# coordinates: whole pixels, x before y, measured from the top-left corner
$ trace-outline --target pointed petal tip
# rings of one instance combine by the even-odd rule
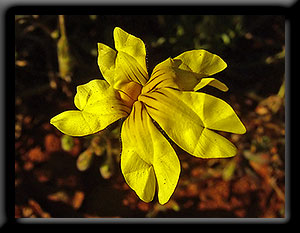
[[[240,122],[240,124],[233,128],[231,132],[232,133],[237,134],[241,134],[241,135],[246,133],[247,132],[246,128],[242,122]],[[230,132],[229,130],[228,132]]]
[[[119,27],[115,27],[113,31],[113,37],[115,38],[119,35],[121,34],[119,33],[127,34],[128,34],[128,33]]]
[[[239,134],[244,134],[248,131],[247,130],[243,123],[241,123],[242,127]]]
[[[114,29],[114,31],[121,30],[123,30],[119,27],[117,25]]]
[[[55,127],[56,117],[58,116],[55,116],[50,119],[50,124],[54,125]]]
[[[224,84],[225,85],[221,87],[220,90],[224,92],[227,92],[229,90],[228,86]]]
[[[235,129],[232,131],[232,133],[237,134],[241,134],[241,135],[246,133],[247,131],[247,130],[245,126],[239,118],[238,121],[239,119],[239,124],[235,125],[237,126],[233,128]]]
[[[220,69],[219,72],[223,71],[224,70],[228,67],[228,64],[219,56],[215,54],[215,55],[218,59],[217,60],[219,61],[220,67],[219,65]]]

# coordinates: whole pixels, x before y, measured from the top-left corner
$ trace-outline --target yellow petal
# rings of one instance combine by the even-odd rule
[[[219,81],[213,78],[203,78],[207,76],[214,74],[212,73],[205,74],[205,68],[203,72],[199,71],[200,72],[194,72],[198,70],[193,70],[187,65],[183,61],[187,60],[182,58],[181,59],[179,55],[176,59],[169,58],[159,64],[154,68],[149,82],[153,79],[162,78],[160,77],[163,73],[168,79],[172,79],[174,83],[176,83],[180,90],[188,91],[192,91],[192,90],[196,91],[202,88],[207,85],[213,86],[223,91],[227,91],[228,89],[226,85]],[[199,61],[195,60],[195,63],[198,62],[199,67],[203,66],[204,61]],[[212,60],[216,60],[216,55],[211,54]],[[203,50],[203,54],[206,54],[206,58],[210,53]],[[188,54],[193,51],[190,51],[183,54]],[[213,62],[212,65],[213,66],[218,62]],[[182,56],[185,58],[188,56]],[[202,60],[208,60],[208,58]],[[194,50],[195,52],[199,50]],[[210,72],[213,69],[211,68]]]
[[[75,94],[74,101],[75,106],[80,110],[82,110],[86,105],[88,101],[90,101],[92,96],[96,98],[99,94],[100,95],[106,96],[105,91],[106,93],[109,88],[109,84],[106,81],[97,79],[93,80],[92,80],[89,82],[88,83],[77,86],[77,93]]]
[[[80,110],[74,110],[66,111],[52,118],[50,122],[52,124],[65,134],[73,136],[83,136],[95,133],[105,128],[110,124],[119,119],[128,115],[130,109],[120,101],[118,93],[104,80],[93,80],[88,83],[77,87],[77,92],[74,98],[75,106]]]
[[[98,64],[101,72],[106,81],[112,86],[116,89],[120,89],[125,84],[132,81],[143,85],[148,81],[148,75],[146,65],[146,52],[144,44],[140,39],[134,36],[129,34],[121,29],[117,27],[114,31],[114,36],[116,51],[108,46],[98,42]]]
[[[222,158],[231,157],[235,155],[237,151],[236,147],[228,140],[224,137],[207,128],[204,128],[202,132],[197,140],[197,144],[195,145],[194,150],[191,154],[202,155],[204,155],[199,157],[206,158]]]
[[[190,99],[191,106],[193,110],[197,113],[202,120],[205,127],[214,130],[223,131],[238,134],[244,134],[246,131],[246,129],[234,111],[229,104],[222,100],[213,96],[203,93],[195,93],[187,92],[182,94],[182,98],[186,100]]]
[[[115,47],[118,52],[123,52],[127,54],[137,61],[136,62],[140,65],[141,72],[145,75],[147,74],[146,59],[146,51],[145,46],[142,40],[126,32],[117,26],[114,30],[114,35]]]
[[[156,66],[153,71],[149,80],[143,88],[141,94],[146,93],[154,91],[158,89],[166,87],[170,87],[179,89],[180,85],[177,81],[177,77],[175,72],[173,68],[169,66]]]
[[[148,79],[148,75],[146,70],[145,72],[140,65],[141,64],[137,63],[136,59],[130,55],[124,52],[121,51],[117,53],[116,64],[117,69],[116,72],[118,72],[118,80],[122,80],[125,76],[129,81],[133,81],[139,84],[144,85],[145,85]]]
[[[196,91],[206,86],[207,85],[213,86],[214,87],[220,90],[225,92],[228,91],[228,87],[225,84],[214,78],[202,78],[198,84],[192,89],[195,91]]]
[[[180,164],[176,154],[171,146],[168,142],[155,126],[141,102],[136,101],[133,106],[132,112],[124,122],[121,132],[122,145],[121,164],[121,169],[127,183],[143,201],[150,202],[154,197],[156,185],[158,189],[158,198],[160,203],[163,204],[167,202],[174,191],[177,184],[180,171]]]
[[[198,74],[202,76],[200,77],[205,77],[210,76],[219,72],[223,70],[227,67],[227,64],[218,56],[207,51],[203,50],[193,50],[182,53],[178,56],[174,58],[175,62],[179,60],[181,63],[178,67],[178,68],[186,71],[190,71]]]
[[[148,202],[152,201],[155,193],[156,182],[154,170],[152,165],[147,163],[143,160],[141,158],[135,151],[133,147],[127,146],[125,145],[129,143],[125,140],[126,136],[122,136],[122,142],[123,146],[121,158],[121,167],[125,180],[130,187],[134,190],[141,200]]]
[[[101,43],[98,43],[98,65],[101,72],[104,78],[109,84],[113,86],[113,84],[117,82],[118,80],[117,81],[118,76],[116,74],[115,59],[116,61],[117,52],[108,46]]]
[[[68,110],[70,111],[65,111],[59,114],[51,119],[50,122],[52,124],[63,133],[72,136],[84,136],[90,134],[96,133],[98,128],[99,128],[98,123],[96,116],[95,116],[91,114],[86,114],[81,111],[75,110]]]
[[[245,133],[245,128],[229,105],[223,101],[214,97],[203,93],[189,92],[183,92],[175,90],[171,88],[163,88],[150,93],[143,94],[138,99],[145,103],[147,111],[152,118],[158,123],[171,139],[183,149],[193,155],[198,157],[209,158],[227,157],[234,156],[236,152],[235,147],[225,138],[211,131],[211,129],[237,133]]]

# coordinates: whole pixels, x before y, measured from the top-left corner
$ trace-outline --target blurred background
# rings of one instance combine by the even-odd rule
[[[145,16],[69,15],[64,16],[52,15],[16,15],[15,21],[15,217],[79,217],[83,218],[98,217],[189,217],[235,218],[248,217],[262,218],[285,217],[285,45],[285,16],[233,15],[149,15]],[[169,202],[163,206],[158,204],[157,197],[150,203],[143,203],[125,182],[120,170],[120,132],[121,120],[95,135],[78,138],[64,135],[49,123],[52,117],[66,110],[75,109],[73,99],[76,92],[76,86],[97,78],[103,79],[97,64],[97,43],[101,42],[114,48],[112,32],[116,26],[142,39],[146,45],[148,69],[150,73],[155,65],[169,57],[174,57],[188,50],[197,49],[205,49],[220,56],[228,65],[227,69],[213,76],[229,86],[229,91],[225,93],[209,87],[200,90],[223,99],[233,107],[248,130],[244,136],[219,132],[237,146],[239,152],[235,157],[226,159],[201,159],[193,157],[173,144],[181,162],[181,172],[178,185]]]

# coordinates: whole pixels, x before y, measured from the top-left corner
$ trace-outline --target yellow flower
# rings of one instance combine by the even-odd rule
[[[226,68],[226,63],[218,56],[203,50],[194,50],[185,52],[174,58],[169,58],[156,66],[149,78],[145,60],[146,53],[145,46],[142,40],[116,27],[114,31],[115,50],[98,42],[98,65],[105,80],[93,80],[86,84],[78,86],[74,100],[75,106],[80,110],[72,110],[66,111],[52,118],[51,123],[64,133],[73,136],[82,136],[98,132],[117,120],[126,117],[121,130],[122,149],[121,158],[121,169],[127,183],[143,201],[148,202],[152,201],[157,188],[159,204],[164,204],[169,200],[177,184],[180,172],[180,163],[176,154],[169,142],[161,133],[157,125],[181,148],[194,156],[202,158],[222,158],[234,156],[237,148],[225,138],[213,131],[215,130],[241,134],[245,133],[246,129],[230,106],[222,100],[207,94],[195,92],[208,84],[223,91],[228,91],[227,86],[214,78],[205,78]]]

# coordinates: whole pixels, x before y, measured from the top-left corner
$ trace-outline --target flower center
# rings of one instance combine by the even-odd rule
[[[141,85],[135,82],[130,82],[125,84],[117,91],[119,91],[120,97],[124,104],[128,106],[129,107],[131,107],[135,101],[137,101],[139,95],[140,95],[142,87]]]

